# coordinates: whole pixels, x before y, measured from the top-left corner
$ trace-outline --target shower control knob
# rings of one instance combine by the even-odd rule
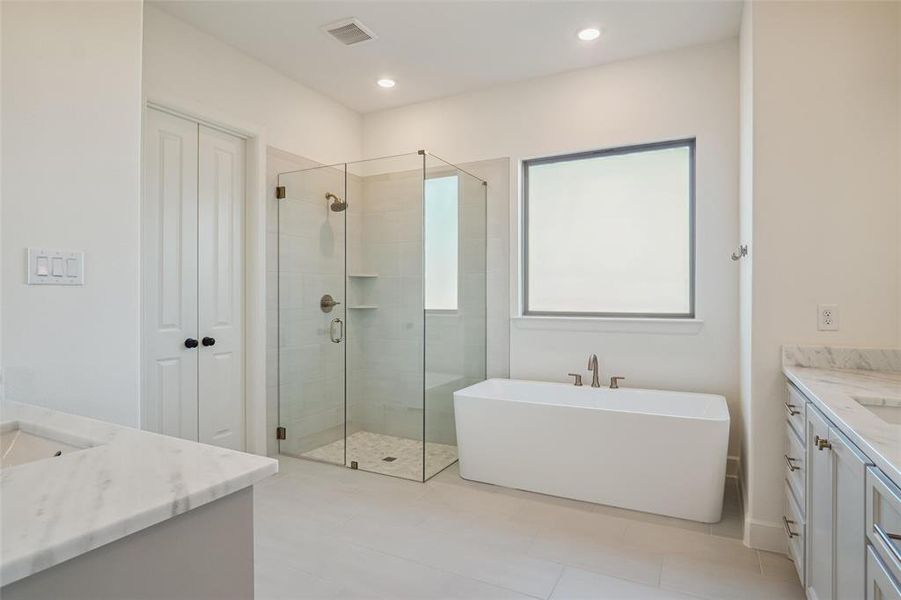
[[[201,341],[202,345],[206,347],[213,346],[216,342],[215,338],[209,337],[203,337]]]
[[[196,339],[192,338],[187,338],[184,342],[184,346],[187,348],[192,349],[197,347],[198,346],[198,342]]]

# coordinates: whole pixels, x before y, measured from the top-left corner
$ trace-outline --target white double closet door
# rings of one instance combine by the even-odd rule
[[[238,137],[149,107],[146,113],[144,144],[144,188],[142,217],[143,337],[142,382],[142,427],[152,431],[234,449],[244,449],[245,405],[244,401],[243,226],[245,186],[245,141]]]

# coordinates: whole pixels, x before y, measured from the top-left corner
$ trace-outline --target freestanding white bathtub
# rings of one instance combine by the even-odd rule
[[[558,496],[704,522],[718,522],[721,518],[730,419],[724,396],[623,388],[614,390],[556,383],[491,379],[454,392],[460,471],[462,478]]]

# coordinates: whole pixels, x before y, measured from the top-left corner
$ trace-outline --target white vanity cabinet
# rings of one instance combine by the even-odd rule
[[[802,585],[805,581],[805,550],[807,533],[806,516],[806,481],[807,477],[806,430],[805,414],[807,401],[793,386],[789,385],[785,406],[786,424],[785,429],[786,435],[784,461],[785,483],[785,492],[783,522],[785,530],[789,555],[794,562]]]
[[[901,600],[901,564],[901,490],[895,485],[876,467],[869,467],[866,473],[866,536],[868,543],[867,555],[866,596],[867,600],[896,599]]]
[[[806,553],[806,585],[808,597],[823,600],[832,598],[832,501],[832,479],[829,455],[817,450],[816,445],[820,439],[828,439],[829,431],[828,421],[811,405],[807,407],[806,432],[808,442],[806,449],[808,471],[806,488],[808,501],[806,511],[807,519]]]
[[[901,600],[901,591],[894,579],[872,547],[868,545],[866,567],[867,572],[866,591],[866,600]]]
[[[865,540],[865,482],[868,459],[811,403],[807,408],[807,505],[806,578],[807,596],[812,600],[843,600],[863,597],[865,582],[866,547]]]
[[[851,600],[864,598],[867,582],[866,505],[866,482],[869,460],[816,406],[808,402],[798,390],[789,384],[787,405],[788,419],[786,450],[786,512],[784,519],[790,556],[795,562],[801,581],[810,600]],[[803,414],[803,433],[798,435],[794,420]]]
[[[877,450],[865,431],[855,429],[854,409],[842,395],[819,396],[818,379],[809,380],[793,371],[786,371],[789,380],[785,403],[786,412],[785,501],[784,521],[789,556],[794,560],[808,600],[901,600],[901,479],[897,466]],[[834,393],[834,389],[824,385],[822,392]]]

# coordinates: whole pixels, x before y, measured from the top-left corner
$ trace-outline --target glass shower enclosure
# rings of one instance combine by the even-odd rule
[[[279,174],[278,317],[279,453],[420,481],[425,481],[457,460],[453,392],[486,378],[486,183],[425,151],[410,154],[307,169]]]

